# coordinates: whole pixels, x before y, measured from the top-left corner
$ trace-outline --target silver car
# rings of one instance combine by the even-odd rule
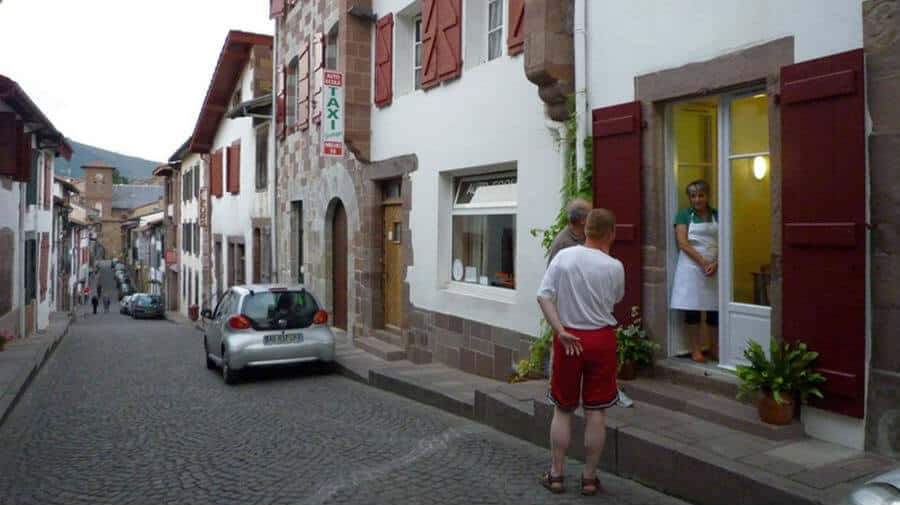
[[[276,285],[247,285],[231,287],[224,293],[214,311],[204,310],[202,315],[206,321],[206,329],[203,341],[207,368],[212,369],[220,366],[225,384],[234,384],[239,380],[240,372],[246,368],[319,361],[329,363],[334,362],[335,342],[333,333],[327,324],[328,316],[315,297],[301,285],[292,286]]]
[[[898,468],[868,481],[854,490],[847,501],[851,505],[896,505],[900,504],[900,468]]]

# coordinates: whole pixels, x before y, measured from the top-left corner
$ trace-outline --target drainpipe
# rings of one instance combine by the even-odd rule
[[[270,248],[271,252],[270,281],[274,283],[281,281],[280,268],[278,261],[279,238],[278,200],[277,196],[278,180],[278,144],[276,128],[277,104],[278,66],[278,59],[279,49],[278,38],[279,32],[276,18],[275,36],[273,46],[273,56],[272,81],[273,107],[269,130],[273,145],[272,157],[273,175],[267,184],[272,188],[271,201],[271,225]],[[267,143],[271,140],[267,138]]]
[[[587,0],[575,0],[574,15],[574,46],[576,102],[575,106],[576,120],[576,183],[580,186],[582,174],[586,165],[585,141],[587,133],[586,120],[587,106],[586,83],[587,62],[586,53],[586,35],[585,31]]]
[[[24,338],[27,334],[26,326],[25,307],[25,284],[24,286],[25,275],[28,275],[24,268],[25,260],[25,239],[24,224],[26,208],[26,183],[19,181],[19,193],[18,232],[18,244],[17,248],[19,252],[20,258],[18,265],[22,274],[20,278],[18,293],[19,293],[19,329],[20,337]]]

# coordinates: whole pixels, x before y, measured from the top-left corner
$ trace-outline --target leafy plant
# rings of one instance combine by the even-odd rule
[[[739,387],[738,399],[742,399],[758,391],[771,392],[777,404],[787,403],[782,394],[793,395],[797,393],[805,404],[809,395],[824,398],[817,386],[825,382],[825,377],[813,370],[813,364],[818,357],[818,353],[808,350],[806,344],[801,342],[793,343],[788,342],[780,343],[773,337],[770,343],[771,359],[767,358],[759,342],[751,341],[743,356],[751,364],[737,366],[737,376],[742,381]]]
[[[619,369],[625,363],[630,361],[639,366],[648,366],[652,364],[654,352],[659,349],[659,345],[648,338],[645,330],[642,325],[642,320],[639,307],[634,305],[631,309],[631,322],[626,326],[621,325],[615,329],[617,344],[617,362]]]

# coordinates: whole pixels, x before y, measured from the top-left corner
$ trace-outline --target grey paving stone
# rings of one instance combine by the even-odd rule
[[[740,459],[741,462],[755,466],[777,475],[788,476],[805,471],[806,467],[795,463],[763,453],[755,453]]]

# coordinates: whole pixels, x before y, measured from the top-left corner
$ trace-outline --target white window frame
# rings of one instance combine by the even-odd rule
[[[413,41],[412,62],[412,68],[413,90],[418,90],[422,89],[421,78],[421,73],[417,83],[416,76],[417,72],[421,72],[422,68],[422,61],[423,55],[421,50],[422,42],[422,18],[421,14],[413,17],[412,43]],[[418,48],[419,62],[416,61],[417,50]]]
[[[499,58],[504,55],[503,33],[505,16],[504,8],[505,0],[488,0],[485,4],[486,35],[485,36],[486,51],[485,52],[487,61],[491,61]],[[490,23],[490,6],[495,3],[498,5],[499,13],[499,23],[496,28],[491,28]],[[499,33],[500,41],[500,46],[499,53],[492,57],[490,39],[493,33]]]
[[[447,280],[447,291],[468,296],[480,297],[491,300],[509,303],[514,303],[518,288],[507,288],[492,286],[488,286],[453,280],[452,274],[453,256],[453,216],[464,216],[511,215],[518,218],[517,211],[518,206],[517,201],[496,202],[481,204],[476,203],[458,204],[459,192],[465,182],[471,182],[495,179],[512,176],[516,178],[516,187],[518,183],[518,175],[517,170],[503,170],[494,172],[452,177],[452,196],[450,218],[450,246],[448,250],[450,270],[445,273]],[[518,271],[518,263],[516,255],[517,245],[514,238],[513,272]]]

